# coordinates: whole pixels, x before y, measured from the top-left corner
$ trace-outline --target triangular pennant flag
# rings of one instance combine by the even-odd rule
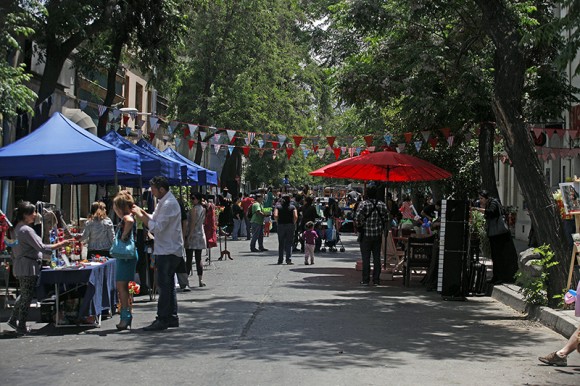
[[[355,151],[358,157],[359,154],[360,155],[362,149],[361,147],[357,147],[356,146]]]
[[[190,130],[188,126],[186,126],[183,131],[183,138],[187,138],[191,136]]]
[[[122,112],[118,109],[113,109],[112,111],[113,117],[114,119],[118,119],[120,117],[121,113]]]
[[[406,144],[404,143],[399,143],[397,147],[397,152],[400,153],[404,151]]]
[[[340,146],[341,154],[345,154],[347,150],[347,148],[343,146],[341,148]]]
[[[420,141],[415,141],[414,144],[417,152],[419,152],[421,148],[423,142],[419,140]]]
[[[272,159],[276,159],[277,155],[277,150],[273,150]]]
[[[565,131],[564,129],[557,129],[556,132],[559,138],[562,139],[564,137]]]
[[[202,150],[202,152],[205,151],[206,147],[207,149],[208,143],[206,142],[202,142],[200,143]],[[201,132],[200,133],[201,135]]]
[[[365,135],[364,138],[365,142],[367,147],[371,146],[373,141],[373,135]],[[385,142],[386,140],[386,135],[385,137]]]
[[[270,135],[266,133],[264,133],[263,135],[262,133],[262,138],[264,141],[265,142],[269,141],[270,137]]]
[[[271,142],[272,144],[273,149],[278,149],[279,142],[277,141],[273,141]]]
[[[313,147],[313,151],[316,152],[318,151],[319,147],[320,146],[316,145],[314,146]]]
[[[376,150],[376,146],[371,146],[367,148],[368,152],[374,152]]]
[[[214,147],[215,154],[218,154],[220,150],[221,146],[221,144],[215,144],[213,145]]]
[[[137,113],[135,112],[130,112],[129,115],[133,121],[135,121],[137,116]]]
[[[355,149],[352,147],[351,146],[348,150],[349,156],[350,157],[352,158],[354,155]]]
[[[337,161],[340,157],[341,153],[341,149],[338,147],[336,148],[333,149],[333,151],[336,159]]]
[[[424,141],[427,142],[430,136],[431,131],[425,130],[421,132],[423,136]]]
[[[540,138],[541,135],[543,131],[543,128],[535,127],[532,129],[535,136],[535,138]]]
[[[330,147],[333,147],[336,137],[337,136],[328,136],[326,137],[328,142],[328,143]]]
[[[439,130],[443,133],[443,134],[446,139],[448,138],[450,134],[450,130],[452,129],[449,128],[443,128]]]
[[[290,159],[293,154],[295,149],[291,147],[286,147],[287,158]]]
[[[300,146],[301,142],[303,138],[302,136],[293,136],[293,139],[296,147]]]
[[[246,146],[249,146],[250,142],[249,138],[244,138],[244,142]]]
[[[254,141],[256,133],[254,132],[248,132],[247,135],[247,140],[246,144],[248,145],[252,143]]]
[[[412,132],[408,132],[404,133],[405,140],[408,145],[411,142],[413,134]]]
[[[131,128],[129,127],[125,127],[125,132],[126,136],[129,136],[131,132]]]
[[[199,133],[201,141],[204,141],[207,135],[207,132],[205,131],[200,131]]]
[[[261,139],[259,140],[258,141],[259,148],[263,148],[264,144],[264,140]]]
[[[277,135],[280,144],[283,145],[285,142],[287,138],[287,136],[286,135],[278,134],[278,137]]]
[[[448,145],[451,146],[453,145],[454,136],[449,136],[447,139]]]
[[[158,121],[158,117],[154,116],[150,116],[149,119],[149,123],[151,127],[155,127],[156,126]]]
[[[141,118],[139,118],[135,120],[135,123],[136,127],[140,129],[143,126],[144,122]]]
[[[307,157],[309,154],[310,150],[308,149],[303,149],[303,154],[304,158],[308,158]]]
[[[198,127],[197,125],[189,124],[188,125],[189,132],[190,137],[195,138]]]
[[[194,144],[195,144],[195,140],[191,139],[189,140],[188,141],[188,146],[190,150],[191,150]]]
[[[431,146],[433,150],[435,149],[438,143],[438,138],[436,137],[432,137],[434,138],[430,138],[429,141],[428,141]]]
[[[235,147],[236,146],[230,145],[228,145],[228,151],[230,155],[231,155]]]
[[[82,111],[83,110],[88,106],[88,102],[85,100],[80,100],[79,103],[79,107]],[[101,113],[98,115],[102,115]]]
[[[155,133],[153,132],[149,132],[149,138],[151,142],[152,142],[155,136]]]
[[[326,151],[326,150],[324,147],[323,149],[319,149],[318,152],[318,156],[321,160],[323,158]]]
[[[229,143],[231,143],[235,140],[235,136],[236,132],[235,130],[228,130],[230,129],[226,130],[229,139]],[[231,155],[231,152],[230,153]]]
[[[129,116],[127,115],[123,115],[123,124],[126,126],[127,125],[129,120]]]
[[[313,146],[317,147],[318,148],[319,141],[319,137],[312,137],[311,139]]]
[[[353,136],[346,136],[344,139],[347,146],[347,147],[351,147],[353,142],[354,138]]]
[[[99,117],[103,115],[107,110],[107,107],[102,105],[98,105],[98,107]]]
[[[243,153],[247,159],[249,157],[250,147],[248,146],[244,146],[242,147]],[[246,140],[248,140],[247,137]]]
[[[181,142],[181,138],[177,137],[175,137],[174,140],[175,140],[176,148],[178,148],[179,147]]]

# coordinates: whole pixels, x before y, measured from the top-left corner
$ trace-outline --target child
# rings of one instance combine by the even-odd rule
[[[305,243],[305,265],[310,265],[308,264],[314,265],[314,252],[316,240],[319,237],[317,232],[313,229],[315,224],[311,221],[308,221],[305,225],[305,230],[303,234],[303,238]],[[310,261],[308,260],[310,256]]]

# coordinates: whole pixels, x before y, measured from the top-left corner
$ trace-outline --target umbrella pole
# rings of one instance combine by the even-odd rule
[[[387,167],[387,171],[385,187],[385,204],[387,208],[387,225],[386,223],[383,240],[384,270],[385,269],[386,271],[387,267],[387,252],[388,254],[387,245],[388,235],[390,224],[391,224],[390,213],[388,206],[388,185],[390,170],[388,166]]]

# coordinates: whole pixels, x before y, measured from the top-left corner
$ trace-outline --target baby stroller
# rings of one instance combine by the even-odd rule
[[[327,247],[329,252],[338,252],[336,247],[339,242],[341,246],[340,251],[345,253],[345,248],[341,241],[339,229],[340,229],[340,219],[327,219],[327,226],[325,232],[325,248],[321,248],[321,252],[325,252]]]

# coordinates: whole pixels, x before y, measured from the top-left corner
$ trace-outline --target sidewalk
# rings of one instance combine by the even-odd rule
[[[492,297],[519,312],[524,314],[528,314],[529,318],[536,320],[551,329],[567,338],[571,336],[577,328],[578,320],[574,314],[574,310],[556,310],[546,307],[533,307],[529,310],[520,292],[520,287],[511,283],[493,287]],[[514,239],[515,246],[518,253],[529,248],[526,241]]]

